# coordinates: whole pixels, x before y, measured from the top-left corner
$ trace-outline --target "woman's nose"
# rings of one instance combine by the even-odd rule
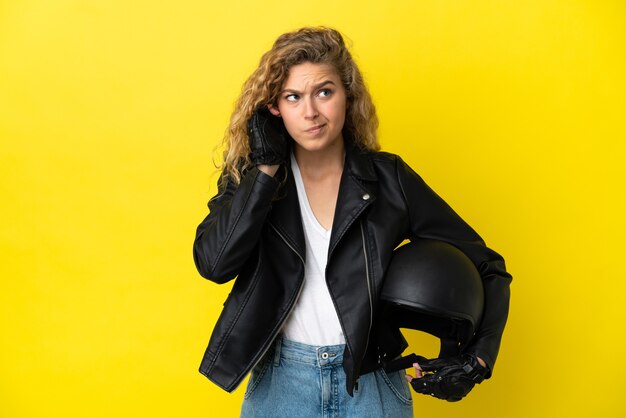
[[[304,105],[304,117],[307,119],[315,119],[318,115],[317,107],[316,106],[314,102],[311,98],[309,98],[305,100]]]

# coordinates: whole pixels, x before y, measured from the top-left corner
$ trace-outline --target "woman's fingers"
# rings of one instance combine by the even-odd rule
[[[418,363],[413,363],[413,366],[415,370],[416,374],[416,378],[422,378],[423,376],[422,370]],[[408,382],[410,382],[414,379],[414,377],[408,374],[404,376]]]
[[[417,378],[421,378],[423,375],[422,370],[419,364],[417,363],[413,363],[413,367],[414,367],[416,372],[416,376]]]

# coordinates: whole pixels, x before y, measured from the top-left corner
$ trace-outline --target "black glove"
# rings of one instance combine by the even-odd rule
[[[471,391],[475,384],[482,382],[488,373],[488,369],[480,365],[474,355],[467,354],[463,354],[457,357],[438,359],[428,359],[422,358],[417,362],[424,373],[422,378],[413,378],[410,383],[413,388],[416,392],[429,395],[452,402],[459,401]]]
[[[250,150],[251,148],[250,159],[255,166],[260,164],[273,165],[281,164],[285,162],[288,154],[288,143],[289,135],[281,118],[273,115],[265,105],[256,110],[248,122],[248,131]]]

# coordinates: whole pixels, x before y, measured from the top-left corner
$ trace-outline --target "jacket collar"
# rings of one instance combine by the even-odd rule
[[[372,162],[368,155],[363,151],[355,143],[352,136],[344,130],[346,155],[346,158],[344,170],[347,168],[351,174],[363,180],[372,181],[376,181],[378,179],[374,170]]]

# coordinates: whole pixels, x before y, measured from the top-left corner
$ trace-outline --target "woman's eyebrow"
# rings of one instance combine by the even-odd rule
[[[335,84],[332,80],[326,80],[313,86],[313,90],[316,90],[328,84],[336,85]],[[279,93],[282,94],[288,92],[299,94],[303,93],[299,91],[291,88],[285,88]]]

